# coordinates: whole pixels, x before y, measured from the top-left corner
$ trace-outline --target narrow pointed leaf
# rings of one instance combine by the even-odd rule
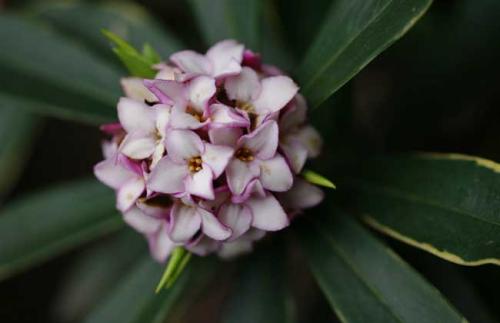
[[[286,272],[284,264],[285,260],[283,256],[284,252],[283,248],[275,247],[267,250],[260,250],[248,258],[242,263],[237,283],[233,286],[233,291],[228,297],[222,321],[224,323],[250,323],[257,322],[262,323],[287,322],[291,322],[292,312],[289,301],[290,300],[287,288],[286,276]]]
[[[223,0],[213,0],[209,1],[201,0],[190,0],[189,2],[198,21],[199,28],[206,43],[210,45],[218,41],[231,38],[242,42],[247,46],[251,48],[257,49],[259,45],[259,26],[260,0],[247,0],[243,1]]]
[[[311,46],[297,72],[304,95],[310,102],[313,107],[318,106],[350,79],[379,54],[408,31],[425,12],[433,0],[340,0],[333,2],[318,35]]]
[[[132,323],[138,323],[147,322],[158,323],[165,322],[166,318],[173,312],[175,306],[181,297],[185,296],[190,292],[201,290],[209,280],[213,272],[213,263],[200,261],[194,266],[187,268],[173,287],[169,289],[163,289],[158,295],[154,291],[156,285],[162,274],[162,266],[154,261],[148,255],[138,260],[136,264],[127,275],[122,278],[115,289],[91,312],[84,322],[87,323],[106,323],[111,322]]]
[[[454,322],[458,323],[466,321],[442,296],[437,289],[428,283],[414,270],[393,252],[376,239],[347,214],[334,210],[302,224],[299,233],[300,241],[305,252],[314,276],[337,316],[343,322],[371,322],[375,323],[400,322]]]
[[[388,235],[450,261],[463,265],[500,264],[500,193],[500,165],[492,161],[466,155],[421,153],[369,159],[357,165],[353,164],[346,177],[338,180],[341,186],[346,190],[353,205],[368,224]]]
[[[0,53],[0,106],[8,105],[18,97],[25,103],[16,105],[23,108],[26,104],[34,112],[86,122],[99,123],[115,119],[115,103],[121,92],[119,85],[119,72],[90,53],[86,49],[75,44],[49,30],[43,25],[16,16],[0,14],[0,38],[3,49]]]
[[[0,174],[0,203],[20,176],[25,165],[29,157],[29,152],[34,140],[34,137],[39,120],[38,118],[23,110],[19,110],[12,107],[4,107],[0,106]]]
[[[7,205],[0,213],[0,279],[5,278],[21,270],[51,258],[90,240],[118,229],[124,224],[114,209],[114,197],[111,191],[95,180],[85,180],[80,182],[69,183],[21,198]]]
[[[37,7],[37,13],[61,32],[74,39],[82,42],[97,54],[109,60],[116,60],[109,48],[109,42],[102,35],[100,31],[104,29],[108,30],[127,40],[136,48],[141,48],[146,42],[152,45],[159,53],[161,57],[168,57],[172,52],[182,49],[181,43],[168,31],[166,27],[161,25],[141,7],[131,2],[125,1],[106,5],[100,5],[85,3],[45,4]]]
[[[329,188],[334,189],[336,188],[335,184],[328,179],[321,175],[313,171],[309,170],[305,170],[302,175],[303,175],[304,179],[313,184]]]

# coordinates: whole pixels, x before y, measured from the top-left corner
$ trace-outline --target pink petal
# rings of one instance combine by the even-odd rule
[[[118,189],[117,194],[117,207],[120,211],[124,212],[131,208],[144,191],[145,187],[144,178],[136,177],[126,182],[123,186]]]
[[[284,193],[279,194],[280,201],[282,201],[283,205],[286,209],[297,210],[313,207],[320,203],[324,199],[324,194],[322,190],[315,186],[300,178],[296,177],[294,180],[294,184],[292,188],[288,191]]]
[[[202,229],[204,234],[211,238],[215,240],[225,240],[231,236],[231,229],[225,226],[211,213],[207,211],[202,208],[197,208],[197,214],[201,217],[202,221]]]
[[[253,179],[258,177],[260,173],[260,170],[257,164],[253,162],[244,162],[238,159],[234,158],[229,162],[226,171],[226,176],[229,188],[234,195],[242,195],[244,192],[247,186],[251,181]]]
[[[184,84],[175,81],[167,80],[144,80],[145,85],[160,101],[162,103],[170,105],[177,105],[184,106],[187,102],[187,95],[186,90]]]
[[[250,196],[257,197],[264,197],[266,196],[266,192],[263,187],[260,180],[256,178],[256,179],[251,180],[241,195],[233,195],[231,199],[233,203],[241,203],[247,200]]]
[[[257,157],[261,159],[266,159],[270,158],[274,156],[276,152],[278,144],[278,139],[279,131],[277,123],[272,120],[267,121],[251,133],[241,137],[238,142],[238,147],[245,147],[251,150],[255,155]]]
[[[240,74],[227,78],[224,85],[226,90],[227,95],[229,99],[248,103],[259,97],[259,95],[261,92],[261,83],[256,72],[250,68],[246,67],[243,67]]]
[[[119,101],[117,109],[118,109],[118,117],[123,128],[128,132],[152,133],[155,129],[155,112],[147,105],[142,102],[140,102],[127,98],[121,98]]]
[[[101,125],[99,128],[99,129],[105,133],[105,134],[114,136],[117,135],[121,135],[124,131],[121,124],[118,122],[113,122],[115,123],[110,123]]]
[[[203,155],[202,154],[202,159],[204,163],[208,164],[213,173],[215,179],[220,176],[227,166],[234,153],[234,149],[227,146],[209,144],[205,144],[205,151]]]
[[[161,220],[157,218],[147,215],[140,210],[138,207],[133,207],[127,211],[123,215],[124,221],[133,228],[139,232],[145,234],[149,233],[153,233],[159,229],[161,224]]]
[[[260,70],[262,63],[260,54],[252,52],[251,50],[246,49],[243,54],[243,60],[242,65],[248,66],[253,69],[256,70]]]
[[[289,106],[290,107],[283,114],[280,119],[279,123],[280,131],[284,133],[288,132],[300,126],[305,123],[306,119],[307,111],[307,106],[305,100],[303,96],[299,94],[297,94]]]
[[[267,160],[261,161],[260,166],[261,171],[260,176],[260,180],[264,188],[268,190],[278,192],[282,192],[287,190],[291,188],[293,183],[293,176],[291,171],[287,163],[281,155],[277,154],[272,158]]]
[[[153,106],[153,108],[156,114],[156,128],[161,136],[162,137],[164,137],[168,128],[172,111],[171,107],[167,105],[163,104],[157,104]]]
[[[213,179],[213,175],[211,169],[207,165],[203,165],[203,169],[193,174],[188,175],[185,180],[185,184],[186,190],[189,194],[193,195],[207,199],[214,199],[214,192],[212,183]]]
[[[218,214],[219,220],[232,230],[232,234],[229,242],[239,238],[242,235],[249,230],[252,220],[252,215],[250,209],[246,206],[241,204],[225,203],[221,208]]]
[[[121,145],[120,150],[123,154],[133,159],[144,159],[150,157],[154,152],[156,148],[156,140],[151,136],[145,136],[140,133],[131,133],[126,136]]]
[[[148,234],[148,240],[151,256],[157,261],[161,263],[165,262],[173,250],[176,245],[169,237],[168,234],[167,225],[165,221],[158,231],[152,234]]]
[[[251,209],[253,218],[252,226],[259,229],[267,231],[275,231],[280,230],[289,225],[289,220],[287,216],[282,207],[275,197],[270,194],[266,197],[262,198],[251,198],[247,200],[246,205]]]
[[[197,110],[197,112],[202,113],[204,112],[207,106],[208,101],[215,95],[216,91],[215,80],[212,78],[205,76],[200,76],[191,80],[188,87],[188,95],[191,106]]]
[[[141,102],[147,101],[152,102],[158,101],[156,97],[144,84],[142,78],[132,77],[127,77],[120,80],[121,85],[126,96],[131,99]]]
[[[231,147],[236,147],[238,139],[242,136],[243,130],[239,128],[215,128],[209,130],[209,136],[211,143],[218,145],[223,145]]]
[[[258,98],[253,103],[255,109],[258,114],[265,114],[275,112],[281,109],[294,97],[298,90],[298,87],[291,78],[284,76],[274,76],[263,79],[261,83],[262,89]]]
[[[308,150],[304,146],[299,140],[295,138],[290,138],[293,136],[288,136],[284,138],[280,144],[280,147],[288,161],[291,167],[295,174],[299,174],[304,166],[308,156]]]
[[[100,162],[94,166],[94,173],[97,178],[102,182],[108,186],[114,189],[118,189],[128,181],[136,177],[136,174],[128,169],[118,162],[116,158],[111,158]]]
[[[198,239],[193,243],[189,243],[186,247],[186,249],[195,254],[199,256],[206,256],[211,253],[219,249],[221,245],[222,244],[218,241],[214,240],[204,235],[201,235],[199,239]]]
[[[161,63],[154,66],[154,68],[159,71],[158,72],[155,76],[154,78],[156,79],[169,80],[175,80],[176,78],[176,74],[181,73],[181,71],[176,68],[175,68],[164,63]]]
[[[183,243],[189,241],[197,232],[200,229],[202,221],[200,216],[198,215],[196,207],[188,206],[181,203],[176,203],[173,207],[171,213],[171,220],[169,234],[172,241],[177,242]]]
[[[308,157],[312,158],[317,157],[320,153],[322,145],[322,139],[320,135],[317,130],[310,126],[304,126],[296,135],[298,139],[307,148],[308,152]]]
[[[196,118],[192,115],[186,112],[186,107],[174,106],[172,110],[170,125],[173,129],[198,129],[202,127],[208,123],[205,122],[201,122]]]
[[[220,42],[216,44],[207,51],[206,56],[211,61],[213,65],[213,69],[212,74],[214,77],[218,77],[237,74],[241,71],[241,63],[243,58],[243,54],[244,46],[240,44],[233,40],[226,40]]]
[[[184,180],[189,173],[187,166],[184,164],[178,164],[172,161],[168,155],[160,160],[149,176],[147,185],[148,189],[153,191],[158,192],[169,194],[175,194],[184,191]]]
[[[170,56],[170,60],[185,73],[199,74],[210,75],[213,69],[212,64],[208,58],[203,55],[190,50],[185,50],[175,53]]]
[[[111,140],[111,141],[106,140],[102,142],[102,147],[103,157],[104,155],[105,159],[110,159],[117,155],[118,149],[118,148],[117,144],[115,140]]]
[[[215,214],[216,214],[220,206],[224,203],[229,200],[231,196],[231,192],[227,186],[222,186],[220,187],[219,187],[214,190],[215,196],[213,200],[206,200],[200,201],[199,205],[205,209]]]
[[[210,113],[211,121],[210,126],[219,128],[220,127],[241,127],[245,128],[250,126],[249,120],[238,113],[232,108],[222,104],[217,103],[210,106]]]
[[[169,157],[174,161],[178,163],[186,163],[190,158],[200,156],[204,153],[204,145],[202,141],[198,135],[192,131],[188,130],[169,130],[165,139],[165,144]]]

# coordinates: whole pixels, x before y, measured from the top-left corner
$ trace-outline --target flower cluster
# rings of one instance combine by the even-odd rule
[[[319,155],[321,139],[316,131],[306,123],[306,104],[294,81],[275,67],[263,64],[259,56],[235,41],[227,40],[216,44],[204,55],[189,50],[178,52],[170,56],[169,62],[153,66],[159,71],[154,79],[126,78],[121,81],[126,96],[120,99],[117,107],[119,122],[102,126],[102,130],[113,138],[103,144],[105,160],[95,165],[95,175],[105,184],[116,190],[118,209],[123,213],[124,221],[147,237],[152,255],[157,261],[165,262],[174,246],[182,246],[199,256],[214,252],[228,257],[251,249],[253,242],[263,237],[266,232],[280,230],[288,226],[291,218],[305,208],[316,205],[324,198],[321,190],[302,179],[299,175],[307,159]]]

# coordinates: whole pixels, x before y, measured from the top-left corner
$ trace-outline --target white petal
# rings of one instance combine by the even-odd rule
[[[172,241],[177,242],[186,242],[190,240],[196,233],[200,229],[201,223],[201,218],[196,211],[196,207],[188,206],[181,203],[176,203],[172,209],[171,216],[170,237]]]
[[[174,162],[167,156],[160,160],[149,176],[147,186],[151,191],[164,193],[171,194],[179,193],[184,191],[184,180],[188,174],[188,170],[186,164],[178,164]]]
[[[240,114],[236,112],[236,110],[232,108],[222,104],[217,103],[210,106],[210,116],[211,120],[210,127],[241,127],[246,128],[250,126],[249,120]]]
[[[145,214],[137,207],[133,207],[127,211],[123,215],[124,221],[129,225],[139,232],[144,234],[156,232],[160,227],[162,220]]]
[[[293,187],[288,191],[279,195],[280,200],[282,201],[283,205],[286,209],[293,210],[299,210],[316,206],[318,204],[323,200],[324,194],[322,190],[315,186],[300,178],[295,178]]]
[[[247,206],[241,204],[225,203],[221,208],[218,214],[219,220],[232,230],[232,234],[229,242],[239,238],[242,235],[249,230],[252,220],[252,214],[250,210]]]
[[[212,183],[213,177],[212,171],[210,169],[207,165],[203,165],[203,169],[193,174],[187,175],[185,182],[186,192],[193,195],[207,199],[214,199],[214,192]]]
[[[218,177],[222,174],[226,167],[229,161],[232,157],[234,153],[234,149],[227,146],[207,144],[205,144],[205,152],[202,156],[203,162],[209,165],[214,175],[214,179]]]
[[[120,80],[124,93],[129,98],[143,103],[144,101],[153,102],[157,101],[156,96],[148,89],[146,87],[143,83],[143,79],[135,77],[127,77]]]
[[[118,189],[128,181],[138,176],[133,172],[124,166],[119,162],[117,158],[111,158],[100,162],[94,168],[94,173],[97,178],[102,182],[110,187],[114,189]]]
[[[159,230],[153,234],[149,234],[148,237],[149,246],[152,257],[157,261],[161,263],[165,262],[173,250],[176,245],[168,236],[167,226],[166,222],[161,225]]]
[[[146,159],[152,155],[156,148],[156,140],[151,136],[145,136],[140,133],[131,133],[126,136],[121,145],[120,150],[123,154],[133,159]]]
[[[170,130],[167,134],[165,140],[165,144],[169,157],[176,162],[181,163],[186,163],[190,158],[200,156],[204,153],[204,146],[202,141],[198,135],[194,132],[189,130]]]
[[[214,128],[209,130],[209,136],[211,143],[218,145],[223,145],[231,147],[236,147],[238,139],[242,136],[243,130],[239,128]]]
[[[280,144],[280,147],[290,164],[292,169],[295,174],[299,174],[302,170],[303,166],[304,166],[308,156],[308,151],[301,142],[300,143],[297,139],[291,138],[293,136],[286,136]]]
[[[221,245],[221,242],[212,239],[204,235],[201,235],[201,236],[196,242],[186,245],[186,249],[198,256],[206,256],[211,253],[219,249]]]
[[[145,188],[145,184],[143,178],[137,177],[126,182],[123,186],[118,189],[117,194],[117,207],[120,211],[124,212],[131,208],[143,192]]]
[[[226,90],[227,95],[229,99],[248,103],[259,97],[261,90],[261,84],[258,77],[257,73],[252,69],[247,67],[243,67],[240,74],[227,78],[224,85]]]
[[[205,76],[200,76],[191,80],[189,84],[188,90],[188,94],[190,102],[192,107],[196,109],[198,113],[202,113],[205,111],[208,101],[214,96],[216,91],[215,80],[212,78]]]
[[[247,186],[251,181],[259,176],[260,170],[258,164],[251,162],[244,162],[238,159],[234,158],[229,162],[226,170],[226,174],[228,185],[231,191],[235,195],[242,195],[244,192]]]
[[[244,46],[238,43],[233,40],[226,40],[220,42],[216,44],[207,51],[206,57],[209,58],[213,65],[213,69],[212,73],[214,77],[218,77],[223,76],[240,73],[241,67],[241,63],[243,58],[243,54]]]
[[[142,102],[140,102],[127,98],[121,98],[119,101],[117,109],[118,109],[118,116],[121,124],[126,131],[130,133],[132,132],[151,133],[155,131],[155,114],[154,110],[147,105]]]
[[[306,121],[307,107],[305,100],[303,96],[298,93],[294,98],[292,102],[282,116],[281,116],[279,124],[281,132],[285,133],[294,129],[302,125]]]
[[[244,240],[235,240],[237,241],[227,242],[223,243],[218,253],[219,256],[224,259],[231,259],[237,256],[248,253],[253,250],[253,243],[252,241]]]
[[[264,188],[271,191],[282,192],[287,190],[291,188],[293,183],[293,176],[291,171],[286,161],[281,155],[277,154],[275,157],[267,160],[261,161],[260,166],[261,169],[260,180]]]
[[[197,208],[197,214],[201,217],[202,221],[202,229],[204,234],[213,239],[218,240],[225,240],[231,236],[231,229],[225,226],[211,213],[201,208]]]
[[[268,159],[274,156],[276,152],[278,145],[279,135],[279,131],[277,123],[272,120],[267,121],[255,130],[249,134],[243,136],[239,139],[238,143],[238,147],[245,147],[249,149],[253,152],[255,156],[261,159]]]
[[[259,229],[267,231],[275,231],[280,230],[289,225],[289,220],[281,205],[279,203],[273,195],[269,195],[264,198],[251,198],[247,200],[246,205],[251,209],[253,218],[252,226]]]
[[[272,77],[268,77],[261,81],[262,89],[258,98],[253,101],[254,108],[258,114],[265,114],[275,112],[281,109],[294,97],[298,90],[298,86],[289,77],[283,76],[276,76]]]
[[[170,126],[174,129],[198,129],[204,126],[206,123],[200,121],[192,115],[186,112],[186,108],[184,107],[175,106],[172,110]]]
[[[297,134],[297,138],[301,141],[308,151],[308,157],[312,158],[317,157],[320,153],[322,144],[322,140],[320,134],[314,128],[310,126],[306,126],[301,129]]]
[[[190,50],[186,50],[175,53],[170,56],[170,60],[185,73],[201,74],[208,75],[212,73],[212,62],[203,55]]]

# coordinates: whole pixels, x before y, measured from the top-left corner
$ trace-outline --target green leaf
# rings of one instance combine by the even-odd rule
[[[314,276],[341,322],[416,322],[464,322],[465,320],[442,296],[439,291],[429,284],[414,270],[393,252],[376,239],[348,215],[335,209],[306,222],[300,227],[299,238]]]
[[[149,255],[138,261],[138,262],[126,276],[122,278],[117,287],[88,316],[84,322],[87,323],[106,323],[111,322],[132,323],[140,323],[144,322],[161,323],[173,312],[175,306],[180,298],[190,292],[194,291],[199,292],[206,284],[212,276],[213,270],[213,263],[199,260],[195,266],[190,266],[180,278],[176,284],[170,289],[164,289],[158,294],[153,293],[155,286],[162,273],[162,266],[151,259]]]
[[[337,189],[336,188],[335,184],[328,179],[317,173],[313,171],[309,170],[304,170],[302,174],[305,180],[315,185],[321,186],[333,189]]]
[[[0,106],[6,106],[13,102],[19,107],[28,106],[32,111],[53,116],[97,124],[116,119],[115,104],[121,92],[119,85],[119,72],[101,61],[76,44],[72,43],[48,30],[43,26],[15,16],[3,14],[0,17],[0,37],[4,50],[0,51]]]
[[[6,196],[21,174],[28,159],[31,146],[32,146],[38,123],[38,118],[30,114],[23,110],[19,110],[13,107],[0,106],[0,173],[2,174],[0,178],[0,202]]]
[[[103,34],[111,41],[114,43],[113,51],[127,68],[131,75],[146,78],[154,78],[157,72],[153,69],[153,65],[160,62],[159,56],[149,45],[145,45],[142,54],[138,51],[119,36],[107,30],[102,30]]]
[[[259,250],[243,262],[240,267],[240,272],[236,283],[233,288],[233,292],[229,295],[222,320],[223,323],[252,323],[257,322],[262,323],[291,322],[293,314],[290,301],[290,296],[287,289],[285,262],[284,256],[285,252],[281,247],[272,247],[266,250]]]
[[[258,49],[260,44],[259,35],[259,29],[260,0],[247,0],[243,1],[223,0],[213,0],[209,1],[201,0],[188,0],[198,21],[199,28],[204,39],[207,44],[211,45],[218,41],[231,38],[244,43],[248,48]]]
[[[165,287],[170,288],[175,282],[184,269],[190,259],[191,254],[181,247],[177,247],[172,253],[168,261],[165,271],[162,276],[161,279],[156,288],[156,294],[160,291]]]
[[[319,33],[305,57],[297,72],[304,95],[309,101],[312,107],[318,106],[350,79],[379,54],[408,31],[425,12],[433,0],[338,0],[333,3]]]
[[[89,310],[98,304],[106,294],[116,287],[121,277],[126,274],[139,258],[148,252],[143,236],[139,234],[130,228],[123,228],[119,233],[100,243],[94,247],[84,251],[71,266],[68,271],[64,276],[61,285],[61,289],[57,292],[54,309],[57,321],[66,322],[79,322]]]
[[[147,42],[157,49],[161,57],[166,57],[175,51],[182,49],[181,43],[168,31],[166,27],[161,25],[141,7],[129,1],[121,1],[107,4],[73,3],[44,4],[35,6],[35,11],[42,17],[53,25],[59,31],[74,39],[83,43],[97,54],[109,60],[115,60],[114,56],[109,49],[109,42],[102,37],[101,30],[108,30],[126,40],[135,47],[139,48]]]
[[[443,154],[421,153],[369,159],[358,164],[353,164],[345,178],[339,180],[343,188],[347,190],[352,204],[369,224],[380,231],[402,241],[450,261],[463,265],[500,264],[500,198],[500,165],[486,159],[456,154]]]
[[[60,254],[65,251],[93,239],[118,229],[123,225],[123,221],[115,210],[113,193],[95,180],[86,180],[77,182],[64,184],[17,200],[5,206],[0,213],[0,234],[2,243],[0,245],[0,279],[4,279],[19,271]]]

